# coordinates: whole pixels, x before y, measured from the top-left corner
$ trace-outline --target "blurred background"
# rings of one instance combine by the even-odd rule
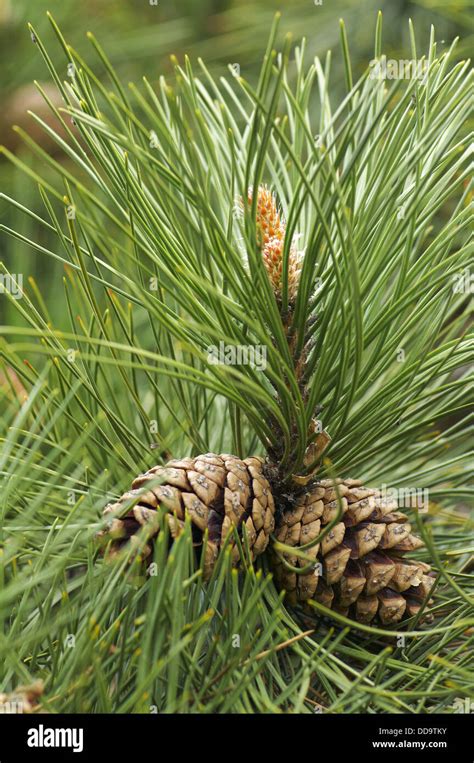
[[[244,78],[255,81],[275,10],[282,10],[281,35],[289,31],[296,40],[306,35],[308,54],[324,56],[330,47],[337,54],[339,46],[339,17],[345,20],[355,74],[364,72],[373,55],[374,33],[377,11],[383,11],[383,46],[387,57],[410,58],[408,19],[413,18],[420,52],[425,52],[431,25],[435,26],[440,50],[448,46],[456,35],[462,37],[456,56],[466,57],[473,45],[473,0],[321,0],[194,0],[28,0],[0,0],[0,46],[2,53],[0,72],[0,142],[44,176],[49,170],[35,158],[11,129],[11,124],[18,124],[29,130],[46,150],[53,151],[53,146],[25,113],[29,109],[46,116],[45,106],[32,83],[36,79],[54,101],[57,97],[38,49],[32,43],[26,22],[32,22],[59,71],[65,68],[64,57],[46,16],[46,10],[51,11],[68,42],[91,63],[98,76],[105,77],[103,66],[85,36],[91,29],[107,53],[123,82],[138,80],[144,72],[153,84],[161,74],[172,76],[169,54],[175,54],[181,61],[185,52],[193,59],[203,57],[212,73],[227,75],[229,64],[238,64]],[[0,258],[11,272],[24,274],[24,280],[37,285],[55,323],[61,326],[60,301],[54,299],[56,290],[62,290],[62,267],[34,253],[20,240],[1,234]],[[2,156],[0,160],[0,188],[42,216],[44,212],[36,185]],[[47,232],[36,227],[34,219],[0,200],[0,220],[7,226],[48,247]],[[340,56],[335,55],[332,71],[334,101],[345,86]],[[18,323],[18,315],[8,300],[0,300],[0,323]]]

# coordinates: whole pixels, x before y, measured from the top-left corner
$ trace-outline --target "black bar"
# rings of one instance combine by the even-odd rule
[[[304,715],[249,715],[236,717],[232,715],[96,715],[0,714],[0,763],[18,763],[22,761],[123,761],[130,757],[130,763],[136,763],[141,758],[157,761],[177,756],[181,759],[188,751],[193,755],[220,759],[226,763],[228,756],[257,759],[261,756],[262,762],[287,760],[319,763],[346,760],[353,762],[354,755],[362,760],[409,759],[421,763],[450,758],[455,763],[473,763],[472,731],[474,718],[468,714],[398,715],[336,715],[326,714]],[[49,746],[49,742],[71,746]]]

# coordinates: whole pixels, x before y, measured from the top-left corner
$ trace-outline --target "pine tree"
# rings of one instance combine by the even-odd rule
[[[112,551],[117,552],[131,541],[145,559],[153,556],[150,542],[140,543],[137,532],[146,527],[147,542],[154,539],[160,530],[159,511],[165,509],[172,538],[176,538],[184,527],[186,516],[191,519],[195,544],[203,548],[203,575],[208,579],[228,535],[234,528],[244,533],[253,559],[265,551],[275,524],[275,493],[277,506],[277,541],[308,552],[304,561],[288,554],[272,554],[276,579],[294,604],[316,599],[364,622],[370,622],[377,613],[384,624],[399,621],[405,613],[413,615],[419,611],[433,584],[428,564],[404,561],[402,555],[422,547],[424,542],[412,534],[407,515],[397,511],[398,503],[381,496],[380,491],[365,488],[359,480],[316,480],[317,463],[330,441],[327,431],[317,432],[317,421],[313,419],[303,463],[310,468],[308,476],[292,475],[282,483],[280,472],[280,454],[273,447],[267,460],[249,457],[243,461],[228,454],[208,453],[197,457],[171,461],[165,467],[157,466],[135,479],[130,490],[116,503],[106,507],[105,514],[114,516],[102,537],[113,539]],[[261,186],[255,195],[257,244],[280,310],[283,290],[286,224],[275,198],[267,187]],[[290,310],[296,301],[303,258],[293,238],[288,247],[287,290]],[[306,363],[294,360],[294,365],[300,387]],[[239,548],[233,544],[233,560],[237,566],[240,561]],[[293,343],[289,329],[287,335],[290,351]],[[250,189],[247,200],[251,203],[255,192]],[[303,386],[301,395],[308,397]]]
[[[66,155],[64,163],[22,136],[59,178],[47,182],[6,151],[38,183],[46,214],[34,222],[57,237],[54,251],[12,229],[8,232],[39,255],[64,264],[63,291],[52,289],[48,297],[64,301],[64,322],[54,326],[37,283],[25,283],[19,300],[7,288],[21,325],[5,329],[1,422],[5,433],[0,464],[5,480],[5,588],[0,594],[0,612],[14,613],[6,649],[16,645],[22,620],[21,651],[33,676],[57,638],[58,650],[42,702],[54,708],[59,685],[64,709],[128,712],[153,706],[170,711],[313,711],[314,703],[335,712],[443,710],[468,685],[463,665],[470,641],[469,531],[465,515],[468,434],[467,399],[471,342],[467,330],[470,205],[469,145],[464,126],[469,110],[468,62],[451,63],[452,48],[438,56],[432,37],[425,79],[382,81],[365,74],[354,82],[344,27],[340,28],[348,96],[334,108],[328,79],[330,59],[306,63],[304,41],[293,54],[289,40],[275,52],[276,20],[255,90],[242,78],[214,79],[201,61],[197,75],[188,60],[175,64],[174,80],[123,87],[93,35],[89,37],[112,81],[108,89],[50,22],[76,77],[63,83],[35,29],[34,40],[65,103],[61,110],[50,104],[59,131],[33,117]],[[259,349],[263,363],[216,364],[213,346]],[[379,647],[402,616],[409,660]],[[424,506],[386,502],[386,488],[430,492]],[[375,58],[383,54],[380,16],[376,28]],[[111,565],[98,553],[97,531],[108,549]],[[10,662],[11,670],[26,684],[25,668]],[[456,674],[456,688],[445,685],[450,669]],[[426,659],[435,653],[442,659],[434,666]],[[30,211],[8,198],[22,214]]]

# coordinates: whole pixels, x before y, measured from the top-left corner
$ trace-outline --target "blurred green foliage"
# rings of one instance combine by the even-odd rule
[[[384,37],[388,52],[406,49],[408,45],[408,17],[414,20],[422,45],[427,43],[430,23],[435,25],[439,39],[449,41],[458,34],[464,36],[473,29],[472,0],[323,0],[320,6],[313,0],[157,0],[156,6],[152,0],[60,0],[0,0],[0,42],[4,56],[0,77],[0,89],[4,95],[25,83],[41,77],[42,65],[38,57],[32,54],[29,36],[26,25],[29,20],[41,35],[49,29],[45,11],[51,11],[67,37],[80,52],[86,52],[85,32],[90,28],[101,42],[119,75],[139,76],[148,64],[156,68],[156,73],[166,65],[163,60],[171,53],[189,52],[191,56],[203,56],[208,61],[225,63],[236,60],[249,72],[259,62],[273,15],[278,9],[283,12],[282,33],[289,31],[297,38],[306,34],[311,49],[320,54],[338,41],[337,19],[343,17],[350,32],[354,55],[364,69],[371,54],[376,11],[380,9],[384,15]],[[469,50],[470,40],[466,39],[461,51]]]

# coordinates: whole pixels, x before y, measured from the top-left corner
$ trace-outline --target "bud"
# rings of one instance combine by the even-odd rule
[[[264,264],[277,299],[281,299],[283,284],[283,254],[285,245],[286,229],[286,223],[281,211],[278,207],[275,195],[266,186],[262,185],[258,187],[256,217],[258,243],[261,249]],[[288,297],[290,304],[296,300],[302,264],[303,252],[299,251],[296,244],[298,236],[294,236],[290,246],[288,268]],[[250,188],[248,194],[248,203],[252,203],[254,189]]]

